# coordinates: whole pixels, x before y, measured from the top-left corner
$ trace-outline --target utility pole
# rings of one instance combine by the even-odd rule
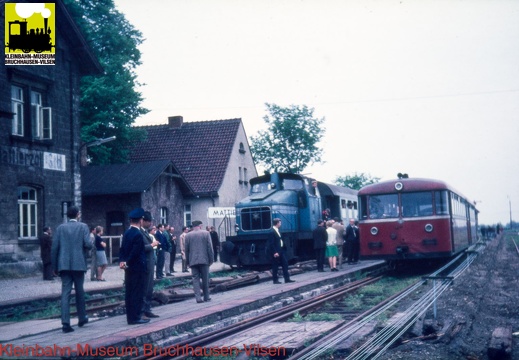
[[[509,204],[510,221],[510,228],[512,231],[513,227],[512,216],[512,212],[511,201],[510,196],[508,196]]]

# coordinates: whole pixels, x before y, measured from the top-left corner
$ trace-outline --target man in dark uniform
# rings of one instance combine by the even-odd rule
[[[143,208],[138,208],[129,213],[130,223],[130,228],[124,233],[120,252],[120,268],[125,270],[125,300],[127,321],[129,325],[147,323],[150,319],[142,319],[141,314],[146,281],[147,280],[146,267],[146,255],[144,247],[145,241],[144,237],[141,231],[142,221],[144,214]]]
[[[296,282],[290,279],[290,276],[288,270],[288,262],[286,254],[286,247],[282,240],[281,235],[279,229],[281,226],[281,219],[275,218],[273,221],[273,227],[272,231],[269,235],[267,242],[268,253],[271,258],[272,264],[272,275],[274,284],[280,284],[278,277],[278,271],[279,265],[281,265],[283,272],[285,283]]]
[[[153,295],[154,277],[154,271],[156,260],[155,248],[159,245],[159,242],[150,235],[149,232],[153,219],[149,211],[145,211],[143,217],[141,231],[144,238],[144,247],[146,255],[146,265],[147,269],[143,302],[143,308],[142,312],[146,317],[151,318],[160,317],[151,311],[151,303]]]
[[[317,272],[324,272],[325,251],[327,242],[328,234],[324,226],[324,220],[319,219],[317,223],[318,226],[313,230],[313,234],[314,248],[316,254],[317,266]]]

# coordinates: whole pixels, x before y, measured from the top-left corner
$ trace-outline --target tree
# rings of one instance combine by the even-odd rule
[[[348,187],[355,190],[359,190],[364,186],[376,183],[380,181],[380,178],[373,177],[369,174],[359,173],[355,172],[354,175],[338,176],[333,181],[335,185]]]
[[[322,151],[317,145],[323,136],[325,131],[322,126],[324,119],[313,118],[314,109],[306,106],[299,106],[281,107],[277,105],[265,103],[269,115],[262,117],[268,126],[268,131],[260,130],[257,136],[251,136],[251,152],[255,161],[260,164],[268,171],[277,172],[300,173],[309,165],[321,161]]]
[[[140,115],[146,114],[148,110],[140,106],[142,99],[141,93],[135,89],[140,85],[136,79],[135,69],[140,63],[141,54],[137,47],[143,41],[142,34],[131,25],[120,12],[116,10],[113,0],[64,0],[68,10],[85,37],[104,70],[103,76],[84,76],[81,81],[81,138],[83,142],[89,142],[95,139],[116,136],[116,140],[100,146],[88,147],[88,154],[93,164],[101,164],[127,162],[128,146],[133,141],[143,138],[143,132],[131,126]]]

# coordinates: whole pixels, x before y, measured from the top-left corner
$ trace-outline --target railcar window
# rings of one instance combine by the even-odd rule
[[[369,218],[373,219],[380,218],[394,218],[399,217],[398,194],[390,194],[388,195],[369,196]]]
[[[366,219],[368,218],[368,214],[367,197],[365,196],[361,196],[360,199],[360,215],[362,219]],[[342,203],[343,201],[345,206],[345,201],[346,200],[342,200]],[[344,206],[343,206],[344,209],[346,207]]]
[[[448,201],[448,192],[446,191],[435,191],[435,205],[436,215],[447,215],[449,214]]]
[[[416,193],[405,193],[401,194],[402,208],[402,217],[410,217],[431,216],[433,213],[433,198],[431,192],[418,192]]]

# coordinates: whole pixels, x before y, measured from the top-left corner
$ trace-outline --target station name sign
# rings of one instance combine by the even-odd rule
[[[4,146],[0,146],[0,164],[5,164],[14,165],[37,168],[42,168],[46,170],[66,171],[66,159],[65,155],[56,153],[45,152],[23,148]]]
[[[221,218],[230,217],[235,218],[235,208],[233,207],[209,207],[208,210],[208,218]]]

